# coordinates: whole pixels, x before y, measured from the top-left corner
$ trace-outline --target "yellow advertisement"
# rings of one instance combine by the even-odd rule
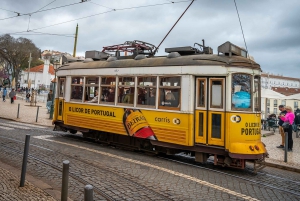
[[[65,115],[64,120],[66,124],[86,128],[119,134],[142,138],[167,142],[184,145],[193,145],[193,138],[190,137],[192,124],[189,124],[189,119],[193,119],[191,114],[185,114],[161,111],[145,110],[133,108],[121,108],[110,106],[89,105],[72,103],[65,103]]]

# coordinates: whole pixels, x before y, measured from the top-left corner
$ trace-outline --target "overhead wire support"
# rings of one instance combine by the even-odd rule
[[[160,46],[166,38],[176,25],[179,21],[189,8],[192,4],[194,1],[195,0],[192,0],[192,1],[189,5],[181,15],[169,31],[160,43],[156,48],[154,51],[154,55],[155,54]]]

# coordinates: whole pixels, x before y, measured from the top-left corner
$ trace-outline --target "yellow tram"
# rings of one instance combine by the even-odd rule
[[[185,151],[192,154],[197,162],[205,162],[210,156],[214,156],[214,164],[244,169],[246,161],[252,161],[256,171],[264,166],[264,159],[267,153],[264,145],[261,141],[260,119],[260,76],[261,70],[260,65],[248,58],[245,50],[229,42],[225,43],[218,47],[218,55],[212,53],[212,49],[203,45],[201,50],[190,46],[173,48],[166,48],[167,56],[154,57],[149,48],[140,41],[126,42],[123,47],[118,46],[114,56],[106,52],[88,51],[84,61],[64,63],[57,71],[57,86],[53,121],[56,130],[60,129],[74,134],[78,131],[82,132],[84,137],[93,138],[100,141],[134,147],[139,150],[174,154]],[[128,51],[133,46],[131,55],[120,55],[119,49]],[[108,51],[114,48],[103,48]]]

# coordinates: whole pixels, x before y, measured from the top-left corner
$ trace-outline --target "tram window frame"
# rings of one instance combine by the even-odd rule
[[[261,76],[257,75],[255,75],[253,79],[254,85],[254,90],[253,94],[254,100],[254,110],[257,111],[261,111]],[[276,108],[277,106],[277,99],[276,101],[276,106],[274,105]],[[275,102],[273,103],[275,104]]]
[[[157,82],[157,76],[138,76],[137,79],[137,91],[136,89],[137,94],[136,99],[137,107],[150,108],[156,108],[157,86],[156,88]],[[143,93],[144,97],[145,98],[141,97],[141,93]]]
[[[58,97],[63,98],[65,97],[65,91],[66,77],[58,77],[58,88],[57,86],[58,92]]]
[[[85,79],[85,95],[84,99],[86,103],[100,104],[99,103],[99,80],[100,80],[99,76],[86,76]],[[96,90],[98,93],[98,101],[96,102],[88,102],[92,100],[93,100],[96,95]],[[93,94],[92,98],[91,95],[91,94]],[[91,79],[95,79],[95,81],[93,80]]]
[[[83,102],[84,94],[84,76],[72,76],[71,79],[71,86],[70,101],[73,102]],[[79,86],[81,88],[80,93],[81,91],[81,99],[79,98],[71,98],[74,97],[73,94],[75,90],[76,92],[76,88],[77,90]],[[75,82],[75,78],[77,83],[73,83]],[[79,80],[79,84],[78,82],[77,80]]]
[[[211,78],[210,81],[210,93],[209,108],[222,109],[224,108],[224,97],[225,93],[224,95],[225,80],[222,78],[218,79],[220,78]],[[220,105],[215,105],[213,104],[213,100],[216,100],[212,97],[214,93],[213,90],[215,89],[212,87],[216,85],[212,85],[214,84],[212,83],[216,81],[221,82],[221,86],[220,90],[221,88],[220,94],[221,96]]]
[[[118,79],[117,94],[117,105],[129,106],[133,106],[134,104],[134,99],[136,91],[135,85],[136,81],[136,80],[134,76],[120,76],[116,79]],[[124,102],[124,101],[128,101],[129,102]],[[127,94],[126,92],[127,90]]]
[[[100,90],[98,92],[98,96],[100,96],[101,97],[99,102],[101,103],[99,104],[114,105],[115,105],[116,99],[116,81],[117,77],[115,76],[101,76],[100,81],[101,79],[100,86]],[[111,92],[108,92],[113,89],[114,90],[114,94],[113,95],[109,97],[109,96]],[[114,101],[112,101],[108,102],[107,100],[112,97],[113,97]],[[105,92],[103,92],[103,90],[105,87]]]
[[[238,73],[233,73],[231,76],[231,110],[236,111],[252,111],[253,109],[253,76],[250,74],[244,73],[240,73],[240,72]],[[248,82],[249,81],[251,82],[247,84],[249,85],[243,87],[247,89],[248,86],[248,91],[245,92],[248,92],[250,95],[250,104],[248,108],[243,108],[235,107],[233,101],[233,97],[236,92],[234,91],[240,90],[237,92],[244,92],[246,91],[242,90],[242,86],[240,84],[240,89],[239,89],[233,85],[233,82],[236,81],[234,77],[235,75],[248,76],[249,76]],[[242,83],[241,81],[240,83]]]
[[[207,98],[207,79],[203,78],[197,78],[197,84],[196,99],[197,103],[196,101],[196,107],[199,108],[206,108],[207,102],[206,104]],[[203,82],[203,87],[204,88],[200,87],[201,86],[201,82]],[[200,101],[202,102],[204,103],[200,103]],[[202,99],[200,98],[201,96],[202,98]]]
[[[158,99],[159,97],[158,109],[175,110],[180,110],[181,106],[181,76],[159,76],[159,86]],[[169,106],[161,105],[166,103],[166,98],[167,95],[171,97],[172,99],[174,96],[174,100],[167,101],[170,102],[172,104],[176,104],[173,106]],[[168,95],[167,90],[170,91],[171,91],[171,95]],[[177,79],[176,83],[175,81],[174,83],[173,79]],[[177,93],[177,98],[174,94],[175,93]],[[174,90],[178,90],[178,92],[174,92]],[[178,100],[178,102],[174,102],[177,101]]]

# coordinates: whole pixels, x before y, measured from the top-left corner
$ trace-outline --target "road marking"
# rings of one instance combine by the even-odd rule
[[[6,127],[1,127],[1,129],[8,130],[14,130],[14,128]]]
[[[42,135],[44,136],[34,136],[34,138],[40,139],[65,145],[74,147],[82,149],[89,151],[107,156],[125,161],[141,165],[146,166],[175,175],[195,182],[224,192],[247,200],[255,201],[259,201],[259,200],[250,196],[233,191],[205,181],[199,179],[185,174],[174,171],[164,168],[147,163],[135,160],[122,157],[112,154],[107,153],[102,151],[95,150],[81,146],[71,144],[63,142],[60,142],[49,139],[47,139],[46,135]],[[53,137],[55,136],[50,136]]]
[[[14,128],[28,129],[30,129],[27,125],[27,127],[15,125],[12,123],[11,124],[5,123],[0,123],[0,125],[1,125]]]
[[[17,122],[14,122],[10,123],[0,123],[0,125],[5,126],[7,127],[2,127],[3,128],[8,128],[8,127],[13,128],[28,129],[36,128],[40,128],[45,129],[46,127],[39,126],[35,125],[31,125]],[[10,129],[6,129],[8,130]]]
[[[33,124],[29,125],[31,124],[27,124],[19,122],[15,122],[12,124],[16,124],[26,126],[37,128],[40,128],[45,129],[46,127],[45,126],[41,126]]]

